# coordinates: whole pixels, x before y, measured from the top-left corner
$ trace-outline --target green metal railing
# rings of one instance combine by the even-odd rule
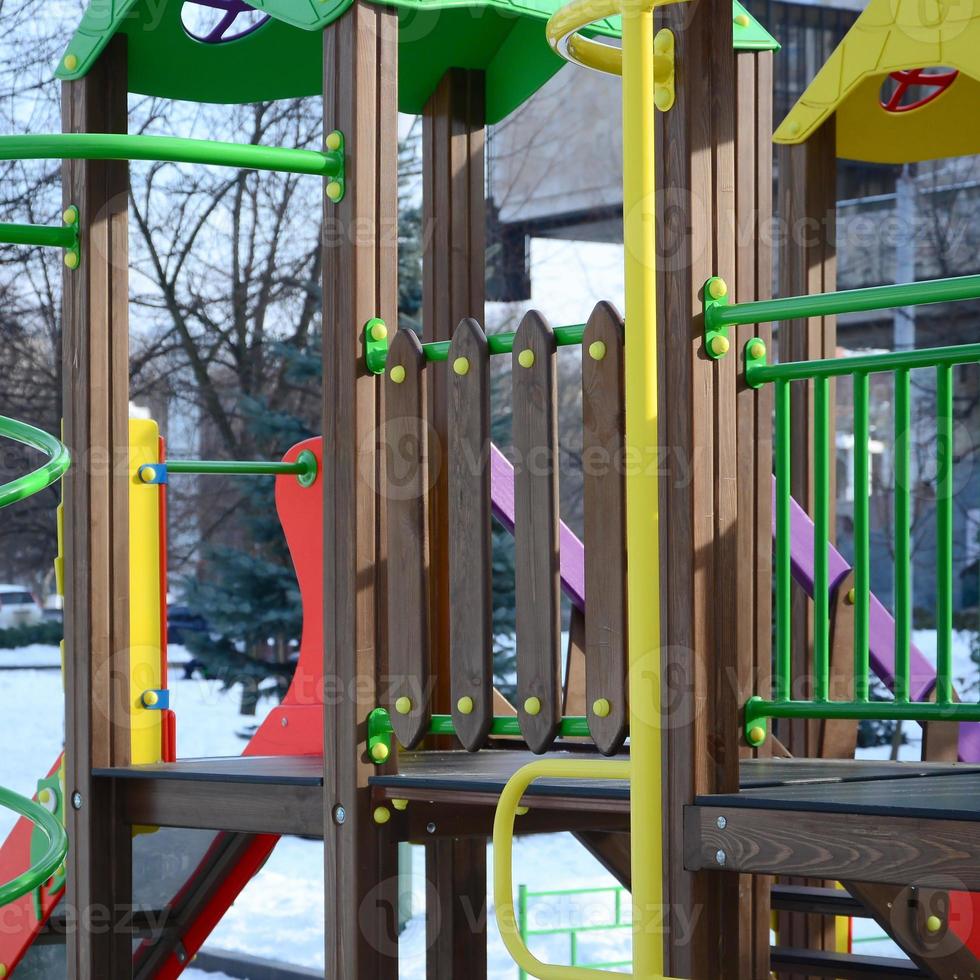
[[[612,969],[632,966],[632,959],[626,960],[582,963],[580,959],[579,940],[580,935],[632,929],[632,918],[624,918],[624,897],[630,895],[627,890],[619,886],[558,890],[532,891],[522,884],[518,888],[518,925],[525,947],[531,937],[568,935],[570,965],[590,969]],[[539,928],[530,928],[529,902],[536,898],[565,898],[609,896],[613,898],[613,920],[607,923]],[[519,967],[518,974],[520,980],[526,980],[528,974]]]
[[[46,454],[49,458],[47,462],[39,468],[13,481],[0,486],[0,509],[20,501],[49,487],[64,475],[70,464],[70,455],[68,449],[59,440],[43,431],[19,421],[0,416],[0,437],[10,439]]]
[[[64,826],[49,810],[36,802],[7,789],[0,788],[0,807],[10,810],[32,822],[42,833],[46,841],[45,850],[37,860],[24,872],[7,882],[0,884],[0,907],[5,906],[38,889],[53,876],[64,861],[68,850],[68,840]]]
[[[378,318],[373,318],[366,324],[364,336],[365,350],[365,363],[369,371],[377,375],[384,374],[388,351],[388,331],[385,322]],[[557,347],[581,345],[587,324],[576,324],[556,327],[553,332]],[[516,332],[502,332],[486,335],[489,355],[493,356],[512,353]],[[422,344],[422,352],[428,362],[447,362],[451,345],[451,341],[435,341]]]
[[[842,718],[851,719],[980,721],[980,704],[955,702],[952,663],[953,595],[953,373],[955,366],[980,362],[980,344],[810,361],[769,364],[764,341],[754,337],[744,347],[745,382],[751,387],[773,384],[775,404],[775,656],[772,700],[754,696],[745,706],[745,733],[750,744],[760,745],[766,736],[766,718]],[[910,486],[911,370],[932,369],[936,387],[936,585],[937,657],[934,702],[911,701],[910,656],[912,627]],[[870,651],[869,376],[887,372],[894,376],[894,546],[895,562],[894,701],[871,701],[869,694]],[[829,383],[838,377],[851,377],[854,391],[854,633],[852,701],[830,699],[830,606],[831,468],[833,464],[835,427],[830,410]],[[791,470],[790,385],[811,382],[813,393],[814,556],[813,563],[814,638],[812,698],[794,697],[791,663]],[[756,323],[980,297],[980,276],[726,306],[717,301],[704,314],[715,332],[724,324]]]
[[[318,473],[318,463],[315,454],[309,450],[302,450],[295,461],[234,461],[212,460],[182,460],[174,459],[161,463],[143,464],[138,470],[139,479],[145,484],[166,484],[170,474],[261,476],[294,475],[302,486],[309,487],[315,483]]]
[[[391,754],[393,730],[388,710],[384,708],[375,708],[367,717],[367,746],[369,755],[376,764],[384,763]],[[588,720],[586,716],[566,716],[560,720],[558,733],[560,737],[591,737]],[[515,716],[494,716],[489,732],[490,736],[511,736],[522,737],[519,718]],[[456,731],[453,716],[446,714],[432,714],[427,735],[455,735]]]

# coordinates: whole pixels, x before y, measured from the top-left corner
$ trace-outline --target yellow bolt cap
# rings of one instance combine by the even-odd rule
[[[606,344],[602,341],[594,341],[589,345],[588,352],[590,356],[593,360],[599,361],[603,360],[606,355]]]
[[[404,715],[409,713],[412,709],[412,702],[410,698],[406,696],[400,696],[395,702],[395,709],[397,713]]]
[[[760,359],[765,356],[766,352],[765,344],[761,341],[757,340],[750,344],[748,354],[753,359]]]
[[[529,811],[529,807],[525,806],[519,806],[515,808],[515,812],[517,816],[521,816],[526,815]]]
[[[159,697],[156,691],[148,690],[142,694],[142,701],[145,707],[152,707],[159,703]]]
[[[390,750],[387,744],[383,742],[376,742],[371,748],[370,753],[373,760],[380,763],[386,761],[390,754]]]
[[[458,699],[457,704],[457,710],[464,715],[468,715],[472,713],[474,709],[474,702],[472,698],[468,696],[463,696]]]
[[[74,54],[68,53],[64,58],[64,65],[65,69],[71,72],[75,71],[78,67],[79,62],[78,57]]]
[[[529,349],[523,349],[518,356],[518,363],[525,368],[529,368],[534,365],[535,359],[534,352]]]
[[[379,806],[373,811],[373,818],[376,824],[383,825],[389,822],[391,818],[391,812],[387,807]]]
[[[939,932],[943,926],[942,920],[939,916],[931,915],[926,919],[926,927],[927,931],[934,934]]]
[[[341,135],[335,131],[328,134],[326,138],[326,146],[328,150],[335,151],[339,149],[341,145]]]
[[[765,728],[758,726],[751,728],[749,734],[749,738],[752,744],[758,745],[765,741],[766,733]]]
[[[599,698],[593,704],[592,709],[594,714],[598,717],[603,718],[608,717],[611,712],[611,704],[606,698]]]
[[[746,27],[750,25],[750,20],[748,16],[743,13],[739,13],[734,19],[735,24],[741,27]]]
[[[406,799],[394,799],[391,801],[393,808],[399,811],[404,811],[407,809],[409,801]]]
[[[470,363],[466,357],[457,357],[453,363],[453,369],[456,374],[460,376],[464,376],[469,373]]]
[[[403,383],[406,377],[406,372],[404,366],[400,365],[396,365],[391,368],[389,375],[393,383],[399,384]]]
[[[378,321],[373,324],[371,328],[371,338],[375,341],[381,341],[386,339],[388,335],[387,327],[385,323]]]
[[[793,120],[788,122],[787,126],[787,130],[790,135],[794,136],[799,134],[801,127],[798,121]]]
[[[656,107],[662,111],[666,111],[672,107],[674,100],[674,95],[672,89],[665,85],[657,85],[655,88],[654,99]]]
[[[712,353],[716,356],[721,356],[727,353],[730,348],[730,343],[727,338],[721,335],[718,335],[711,339],[710,346]]]
[[[327,184],[326,193],[328,197],[331,201],[338,201],[342,194],[342,187],[340,183],[336,181],[332,181]]]
[[[0,979],[8,977],[8,970],[6,964],[0,964]]]
[[[849,589],[844,598],[846,605],[854,605],[856,601],[856,592],[854,588]]]
[[[78,252],[74,250],[70,250],[65,253],[64,259],[64,263],[66,267],[73,270],[77,269],[80,263],[80,258]]]
[[[727,283],[723,279],[716,277],[711,280],[708,286],[708,292],[710,297],[716,300],[724,298],[728,293]]]
[[[40,791],[38,795],[38,801],[43,804],[45,804],[49,802],[51,798],[51,793],[50,789],[45,788]]]
[[[539,714],[542,706],[539,698],[533,696],[526,699],[524,703],[524,709],[527,714],[534,716]]]
[[[77,222],[79,217],[79,212],[75,206],[71,206],[64,210],[62,217],[65,224],[73,224]]]

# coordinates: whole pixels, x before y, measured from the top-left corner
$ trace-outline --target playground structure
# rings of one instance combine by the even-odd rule
[[[980,880],[980,705],[960,701],[951,681],[955,367],[980,360],[980,345],[836,358],[834,315],[980,298],[980,276],[836,293],[832,222],[815,241],[789,238],[780,257],[782,299],[772,299],[772,77],[777,44],[741,5],[724,0],[659,5],[578,0],[561,9],[496,0],[435,8],[419,2],[248,0],[268,17],[239,36],[192,37],[171,0],[150,30],[139,0],[91,5],[61,62],[65,133],[0,137],[0,159],[63,158],[64,226],[0,226],[0,240],[64,248],[64,443],[7,419],[0,431],[50,455],[44,468],[0,489],[5,506],[64,477],[60,578],[65,590],[66,753],[40,781],[36,803],[0,794],[24,818],[0,851],[0,902],[12,902],[0,940],[0,976],[57,976],[34,944],[59,906],[109,909],[112,929],[68,929],[62,955],[70,978],[178,977],[283,834],[324,839],[327,977],[395,978],[399,957],[387,913],[397,905],[397,842],[424,842],[432,894],[429,977],[486,977],[485,927],[466,915],[486,900],[486,838],[494,837],[495,916],[506,945],[526,975],[563,980],[609,972],[537,961],[513,898],[512,836],[570,829],[631,892],[635,977],[980,976],[972,892]],[[288,171],[322,178],[326,216],[371,233],[339,237],[324,248],[324,436],[292,448],[279,463],[169,460],[153,424],[128,419],[127,163],[135,158]],[[166,485],[181,473],[275,477],[277,505],[303,597],[304,629],[293,686],[238,759],[179,759],[165,673]],[[623,77],[625,317],[601,301],[585,323],[553,327],[532,311],[513,334],[484,335],[484,133],[559,70],[562,58]],[[886,160],[949,156],[975,149],[971,127],[956,124],[980,74],[970,20],[943,5],[927,24],[909,2],[884,8],[873,0],[840,51],[848,72],[827,69],[777,130],[784,222],[833,215],[836,153]],[[324,152],[127,135],[128,92],[215,102],[323,95]],[[933,370],[936,379],[938,656],[935,668],[912,646],[908,563],[910,370]],[[895,602],[890,612],[869,592],[868,376],[895,375]],[[424,335],[397,330],[397,109],[424,115]],[[555,361],[564,346],[580,349],[584,448],[600,464],[586,471],[584,540],[559,521]],[[517,697],[511,705],[493,688],[490,527],[495,518],[515,534],[517,578]],[[833,544],[834,378],[853,378],[857,475],[852,567]],[[904,719],[924,725],[922,763],[854,762],[858,719]],[[873,916],[913,961],[912,973],[848,952],[835,919]],[[511,356],[514,464],[490,443],[490,357]],[[145,928],[140,890],[149,878],[162,893],[165,929]],[[156,847],[182,855],[174,880],[147,874]],[[572,603],[569,648],[561,649],[560,593]],[[869,671],[894,690],[893,702],[869,699]],[[101,456],[128,461],[115,469],[77,464]]]

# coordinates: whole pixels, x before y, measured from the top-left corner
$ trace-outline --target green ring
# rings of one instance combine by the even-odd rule
[[[54,815],[39,804],[8,789],[0,788],[0,807],[8,809],[32,822],[47,837],[48,845],[42,857],[24,872],[0,886],[0,907],[5,906],[38,889],[53,876],[64,861],[68,850],[68,839],[64,828]]]

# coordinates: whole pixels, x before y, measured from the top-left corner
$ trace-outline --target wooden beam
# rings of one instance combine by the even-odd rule
[[[74,930],[67,940],[68,974],[81,980],[131,975],[131,937],[115,927],[131,900],[131,833],[119,817],[114,786],[93,780],[92,766],[126,765],[130,754],[129,701],[128,407],[128,165],[124,162],[66,161],[63,166],[63,205],[79,207],[82,262],[77,270],[64,273],[63,332],[64,435],[74,461],[64,483],[66,732],[66,821],[71,844],[68,859],[67,904],[72,908],[101,915],[111,928]],[[62,85],[62,111],[64,132],[127,132],[127,39],[118,35],[83,79]]]
[[[482,71],[453,68],[444,75],[423,109],[423,328],[426,341],[450,341],[458,323],[467,317],[485,324],[486,211],[485,206],[485,77]],[[432,653],[433,709],[444,714],[456,711],[451,691],[449,546],[448,425],[451,380],[446,366],[438,365],[429,383],[429,420],[431,425],[429,538],[430,548],[430,641]],[[443,843],[427,847],[426,867],[430,882],[436,885],[442,928],[430,934],[427,958],[429,977],[458,976],[479,980],[486,977],[486,915],[471,921],[461,917],[453,895],[467,896],[486,887],[486,847]]]
[[[591,830],[576,832],[575,837],[623,887],[631,890],[632,884],[630,835],[626,833]]]
[[[878,815],[703,806],[689,806],[685,812],[685,865],[692,870],[711,869],[760,874],[774,874],[833,880],[859,881],[943,888],[955,881],[959,890],[980,890],[980,823],[909,817],[883,818]]]
[[[386,832],[373,823],[367,777],[374,771],[366,756],[365,716],[383,699],[377,683],[384,673],[386,598],[381,455],[373,442],[382,411],[382,385],[363,365],[361,334],[368,319],[379,316],[392,325],[397,320],[397,12],[358,1],[324,32],[324,129],[339,129],[345,138],[349,177],[345,198],[336,206],[324,198],[323,436],[328,447],[324,468],[324,677],[334,680],[340,694],[324,713],[325,975],[333,980],[393,980],[397,975],[397,936],[385,910],[397,907],[397,848]]]

